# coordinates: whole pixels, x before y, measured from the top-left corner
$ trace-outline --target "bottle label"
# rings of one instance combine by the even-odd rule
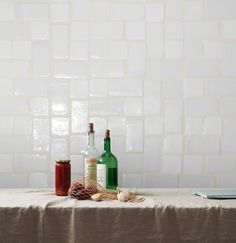
[[[105,188],[106,188],[106,165],[104,164],[97,164],[97,183],[101,186]]]
[[[85,160],[85,178],[88,178],[95,181],[96,183],[97,177],[97,159],[93,158],[92,159],[90,158],[88,159],[87,157]]]

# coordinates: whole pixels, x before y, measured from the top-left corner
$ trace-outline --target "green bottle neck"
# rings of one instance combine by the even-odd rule
[[[111,153],[111,147],[110,142],[110,138],[105,138],[104,141],[104,151],[110,153]]]

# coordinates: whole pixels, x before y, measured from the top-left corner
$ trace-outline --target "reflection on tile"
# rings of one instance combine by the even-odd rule
[[[71,115],[72,117],[71,123],[72,127],[72,133],[84,133],[87,131],[88,115],[88,102],[86,101],[72,101]]]
[[[52,114],[57,115],[63,115],[67,114],[68,110],[68,102],[67,98],[61,98],[57,97],[59,98],[53,98],[52,103],[52,108],[51,106],[52,112]]]
[[[31,113],[33,116],[48,115],[49,110],[48,103],[48,98],[33,98],[31,101]]]
[[[56,79],[52,84],[51,87],[52,101],[52,105],[51,110],[52,108],[52,114],[57,115],[63,115],[67,114],[68,110],[68,100],[69,86],[67,81],[60,80]]]
[[[49,143],[50,137],[49,139],[50,124],[49,119],[33,119],[33,150],[36,151],[48,151],[49,149]]]
[[[69,134],[69,119],[67,118],[53,118],[51,119],[52,129],[52,134],[55,135],[61,136],[65,136]]]

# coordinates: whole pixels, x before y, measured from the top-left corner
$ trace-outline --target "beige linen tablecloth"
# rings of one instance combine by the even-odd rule
[[[216,243],[219,242],[236,242],[236,200],[213,200],[203,199],[197,196],[192,195],[191,190],[179,189],[155,189],[151,190],[144,189],[139,191],[144,193],[146,200],[141,203],[124,203],[117,201],[111,201],[95,202],[87,200],[83,201],[55,196],[53,190],[46,189],[42,190],[38,189],[0,189],[0,242],[3,243],[61,243],[114,242],[125,243],[140,242],[144,243],[153,242],[173,243],[184,242],[190,243],[195,242],[203,243],[208,242]]]

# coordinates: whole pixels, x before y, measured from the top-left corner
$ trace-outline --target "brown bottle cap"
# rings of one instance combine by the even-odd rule
[[[105,134],[105,138],[110,138],[110,130],[106,130]]]
[[[94,128],[93,123],[89,123],[88,128],[88,133],[94,133]]]

